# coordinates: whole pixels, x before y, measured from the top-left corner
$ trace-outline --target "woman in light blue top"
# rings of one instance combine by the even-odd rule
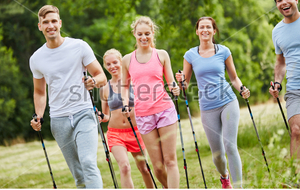
[[[218,31],[217,25],[213,18],[209,17],[201,17],[196,24],[196,32],[200,41],[200,45],[187,51],[184,56],[183,69],[183,73],[176,73],[176,78],[179,83],[185,78],[185,86],[188,86],[193,72],[194,71],[196,78],[199,91],[199,101],[201,113],[201,119],[213,156],[213,161],[220,175],[220,179],[222,184],[222,188],[232,188],[227,167],[226,153],[228,157],[230,171],[234,184],[235,188],[242,188],[242,170],[241,161],[237,147],[237,137],[239,118],[239,105],[236,97],[230,85],[226,80],[225,75],[225,69],[226,69],[233,87],[240,91],[242,84],[237,75],[230,50],[225,45],[215,44],[214,36]],[[241,94],[246,100],[250,95],[250,91],[244,86]]]

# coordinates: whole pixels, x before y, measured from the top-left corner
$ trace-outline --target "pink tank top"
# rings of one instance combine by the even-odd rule
[[[152,54],[150,60],[146,63],[139,63],[136,58],[136,50],[132,54],[131,59],[129,67],[129,73],[133,84],[134,92],[134,96],[135,112],[136,116],[146,116],[158,113],[174,106],[173,102],[167,93],[164,87],[163,74],[163,67],[160,61],[157,53],[155,48],[151,48],[153,49]]]

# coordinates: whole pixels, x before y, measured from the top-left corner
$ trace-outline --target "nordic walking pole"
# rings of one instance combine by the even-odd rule
[[[116,177],[114,171],[112,162],[110,156],[106,141],[103,130],[99,121],[98,120],[97,116],[98,114],[98,111],[96,107],[94,107],[94,109],[96,114],[95,114],[97,119],[98,126],[100,133],[100,135],[102,139],[102,141],[104,148],[106,156],[106,160],[108,163],[110,170],[114,185],[115,189],[119,188],[118,185]],[[103,119],[104,118],[104,114],[102,112],[99,116]]]
[[[38,134],[40,138],[43,148],[46,159],[50,173],[52,179],[53,185],[53,189],[57,189],[57,188],[53,175],[50,164],[47,154],[43,139],[42,136],[41,131],[42,130],[38,131]],[[35,114],[34,113],[32,117],[37,123],[37,115]],[[43,118],[40,118],[40,121],[41,125],[42,125],[44,121]]]
[[[128,121],[130,124],[130,125],[135,137],[141,152],[144,157],[145,162],[148,170],[150,174],[151,178],[156,189],[157,189],[157,186],[152,173],[150,167],[148,163],[145,155],[143,151],[137,136],[134,128],[130,117],[127,117]],[[130,108],[128,106],[126,106],[122,108],[122,112],[124,112],[126,108],[126,107]],[[130,109],[128,110],[131,111]]]
[[[176,108],[177,112],[178,122],[180,134],[181,142],[183,156],[184,166],[185,173],[186,177],[187,187],[189,190],[189,182],[188,178],[187,165],[185,155],[184,143],[183,141],[182,130],[181,126],[180,117],[178,103],[178,96],[174,96]],[[175,81],[174,83],[173,81],[173,87],[177,86],[176,85]]]
[[[184,86],[184,75],[182,75],[182,79],[181,83],[184,96],[187,109],[187,110],[189,117],[191,127],[194,140],[195,144],[196,151],[198,156],[198,162],[199,160],[200,167],[202,174],[204,184],[206,189],[207,189],[205,178],[202,165],[201,162],[201,160],[198,147],[196,139],[194,130],[191,117],[190,110],[188,104],[188,102]],[[181,73],[181,70],[178,70],[179,73]]]
[[[250,108],[249,101],[246,97],[245,101],[247,105],[250,115],[250,116],[252,120],[255,131],[259,142],[261,147],[262,153],[262,154],[264,157],[265,162],[269,173],[270,173],[269,166],[268,168],[268,164],[265,154],[265,152],[262,145],[258,132],[257,128],[255,124],[253,116]],[[241,94],[244,89],[244,88],[243,84],[240,88],[241,89],[240,93],[241,97],[243,95]]]
[[[281,105],[279,98],[277,96],[277,101],[280,109],[281,111],[282,116],[285,124],[286,128],[288,131],[290,137],[291,139],[291,133],[288,126],[284,113],[282,108]],[[272,86],[273,90],[275,90],[275,86],[273,82],[271,81],[270,85]],[[281,90],[280,88],[279,91]]]
[[[116,177],[114,171],[112,162],[110,156],[106,141],[103,130],[101,126],[101,124],[98,119],[98,111],[96,107],[93,99],[92,90],[89,91],[90,96],[93,106],[94,111],[95,113],[98,126],[98,128],[102,141],[106,156],[106,160],[108,163],[111,174],[115,189],[119,188],[118,187],[118,185]],[[88,73],[84,72],[83,73],[85,77],[85,81],[87,78],[87,74]],[[104,115],[102,112],[100,116],[103,120]]]

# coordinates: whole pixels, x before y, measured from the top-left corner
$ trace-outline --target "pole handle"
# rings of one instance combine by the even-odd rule
[[[181,70],[178,70],[179,73],[182,73],[182,79],[181,84],[184,85],[185,77]]]
[[[178,96],[174,96],[174,95],[171,89],[171,94],[173,95],[176,101],[177,99],[178,101]],[[174,81],[173,83],[173,87],[176,87],[176,83]]]
[[[35,112],[32,117],[37,123],[37,114]],[[40,120],[41,126],[43,124],[44,120],[41,116]]]
[[[87,79],[87,73],[88,72],[84,71],[83,72],[85,79],[86,81]]]
[[[273,90],[275,90],[275,87],[273,81],[271,81],[270,84]]]
[[[240,89],[241,91],[239,93],[240,96],[242,96],[242,92],[244,91],[244,85],[241,85]]]
[[[97,114],[101,117],[102,120],[104,117],[104,115],[101,111],[101,114]]]
[[[277,82],[272,83],[274,82],[272,81],[271,80],[270,84],[272,87],[274,91],[275,89],[275,84],[279,84],[280,87],[277,89],[279,92],[282,90],[282,86],[281,83]]]
[[[128,106],[129,112],[131,111],[131,110],[129,106],[128,105],[124,105],[126,106],[123,106],[122,111],[123,113],[125,111]]]

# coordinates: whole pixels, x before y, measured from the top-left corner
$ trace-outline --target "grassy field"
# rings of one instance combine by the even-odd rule
[[[238,140],[238,146],[243,168],[243,188],[283,188],[283,185],[296,180],[294,175],[297,164],[290,159],[289,152],[289,137],[287,132],[279,109],[277,103],[267,103],[269,104],[251,105],[253,115],[266,155],[271,173],[269,175],[262,155],[260,146],[247,108],[242,108],[241,113]],[[52,183],[42,147],[39,141],[7,147],[0,146],[0,188],[52,188]],[[201,159],[208,188],[222,188],[219,179],[219,175],[212,161],[212,157],[206,137],[201,123],[200,118],[193,118],[193,122],[199,147]],[[183,135],[189,176],[190,188],[204,188],[202,177],[193,139],[189,120],[182,120]],[[58,188],[76,188],[73,178],[55,141],[44,141],[45,144],[55,180]],[[104,188],[114,189],[107,162],[106,163],[102,144],[99,136],[98,160],[98,164],[103,180]],[[186,182],[185,173],[183,167],[183,156],[181,150],[180,136],[178,130],[177,153],[180,176],[180,188],[186,188]],[[145,188],[142,178],[134,163],[133,157],[129,154],[131,164],[133,181],[136,188]],[[120,175],[118,167],[115,160],[111,154],[116,175],[120,186]],[[157,180],[158,188],[162,187]]]

